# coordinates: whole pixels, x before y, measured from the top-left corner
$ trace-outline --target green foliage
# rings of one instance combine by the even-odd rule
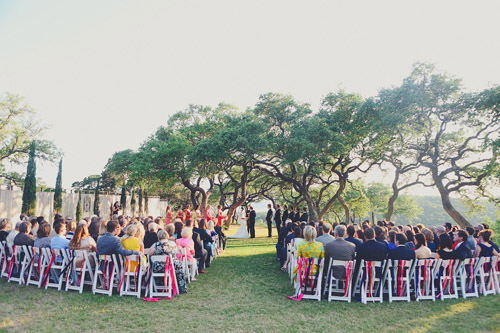
[[[75,214],[76,218],[76,221],[80,221],[82,217],[83,212],[82,211],[82,194],[79,190],[78,201]]]
[[[61,213],[62,211],[62,158],[59,163],[58,174],[57,174],[55,190],[54,195],[54,213]]]
[[[22,212],[30,216],[35,214],[36,204],[36,160],[35,162],[36,154],[36,144],[34,140],[31,144],[30,149],[29,158],[27,168],[26,177],[24,183],[23,197],[22,200]]]
[[[98,216],[100,216],[100,207],[99,209],[100,203],[99,192],[100,188],[99,186],[99,182],[98,180],[95,189],[94,198],[93,213]]]

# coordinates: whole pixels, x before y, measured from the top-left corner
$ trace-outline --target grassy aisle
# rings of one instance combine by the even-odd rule
[[[163,300],[157,303],[144,302],[133,297],[105,296],[92,295],[90,291],[85,291],[82,295],[72,292],[60,292],[10,284],[0,279],[0,330],[74,331],[131,330],[154,331],[193,330],[212,331],[346,331],[356,329],[366,331],[380,330],[445,331],[500,331],[500,295],[464,300],[425,302],[371,304],[367,305],[309,301],[293,302],[284,297],[293,293],[293,289],[286,274],[281,272],[276,261],[274,246],[276,239],[265,237],[265,229],[258,229],[256,240],[230,240],[226,252],[215,261],[208,274],[202,275],[188,286],[189,292],[172,300]]]

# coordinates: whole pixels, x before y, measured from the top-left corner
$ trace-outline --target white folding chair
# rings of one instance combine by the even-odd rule
[[[25,272],[29,271],[29,266],[31,258],[31,254],[26,246],[15,246],[14,244],[13,248],[12,253],[9,264],[8,271],[8,282],[16,282],[19,284],[25,284]]]
[[[326,279],[328,286],[328,293],[327,297],[329,302],[333,300],[351,302],[352,290],[352,284],[356,262],[355,260],[351,261],[343,261],[330,259],[328,267],[327,279]],[[345,277],[343,273],[341,278],[337,279],[333,271],[336,266],[344,267],[345,273]]]
[[[118,276],[118,262],[115,255],[99,255],[94,273],[94,279],[92,289],[93,294],[104,294],[110,296],[112,295],[114,285],[116,276]]]
[[[363,271],[363,279],[361,285],[361,300],[363,304],[367,304],[368,301],[376,302],[377,301],[381,303],[383,302],[383,290],[384,280],[387,273],[387,266],[385,261],[364,261],[363,266],[359,269]]]
[[[75,290],[82,294],[85,283],[87,284],[93,285],[94,272],[93,274],[92,263],[91,258],[86,250],[69,250],[69,266],[68,271],[66,276],[65,287],[65,291],[71,290]]]
[[[416,260],[387,260],[387,266],[385,279],[386,279],[388,288],[387,288],[390,304],[394,301],[405,301],[410,302],[411,298],[410,287],[413,275]]]
[[[151,271],[148,290],[149,297],[171,297],[175,296],[175,292],[177,288],[177,283],[174,266],[173,260],[171,255],[155,255],[149,257],[149,261],[151,266]],[[165,263],[165,268],[164,272],[154,272],[153,268],[155,262],[161,262]]]
[[[31,247],[31,253],[32,259],[28,269],[28,276],[26,282],[27,285],[34,285],[40,288],[41,286],[46,267],[46,261],[44,257],[43,251],[39,248],[35,247]]]
[[[319,301],[321,300],[321,295],[323,275],[323,271],[324,259],[312,258],[298,258],[297,268],[297,275],[295,285],[298,294],[303,294],[302,299],[311,299]]]
[[[480,282],[480,291],[484,296],[492,294],[496,294],[495,275],[493,272],[494,271],[492,263],[493,262],[492,257],[481,257],[479,262],[478,267]]]
[[[478,269],[481,260],[478,258],[466,258],[463,262],[459,267],[459,271],[458,273],[460,281],[460,290],[463,298],[472,297],[477,297],[479,296],[477,279],[479,275],[479,271]]]
[[[185,277],[186,280],[189,284],[191,281],[191,276],[188,262],[186,252],[187,254],[187,250],[184,246],[180,247],[179,248],[180,255],[178,257],[182,264],[183,270]]]
[[[55,288],[59,291],[62,289],[63,283],[65,280],[65,275],[67,271],[69,262],[66,251],[58,249],[42,248],[46,262],[46,267],[43,280],[42,285],[45,289],[51,288]]]
[[[492,270],[491,269],[491,274],[493,275],[495,286],[496,286],[497,294],[500,294],[500,271],[499,267],[500,259],[498,256],[493,256],[491,260]]]
[[[0,244],[0,277],[1,277],[3,270],[4,263],[5,257],[5,251],[4,242],[3,240]]]
[[[441,300],[448,299],[458,299],[457,281],[457,269],[460,265],[460,261],[455,259],[451,259],[447,260],[441,260],[441,261],[437,276],[437,286],[439,289],[436,298],[440,298]]]
[[[435,273],[435,266],[439,264],[441,260],[431,259],[417,259],[414,271],[414,279],[415,289],[414,287],[415,297],[416,301],[427,300],[431,300],[435,301],[436,299],[434,279]]]
[[[119,286],[118,288],[121,296],[125,295],[141,297],[142,284],[143,266],[144,264],[143,255],[131,255],[122,257],[123,265],[120,270],[121,272]],[[131,283],[132,278],[134,283]]]
[[[2,241],[3,254],[3,258],[0,266],[1,270],[0,275],[1,277],[8,278],[9,272],[9,265],[12,257],[12,253],[13,253],[12,247],[9,247],[7,243],[4,241],[3,243]]]

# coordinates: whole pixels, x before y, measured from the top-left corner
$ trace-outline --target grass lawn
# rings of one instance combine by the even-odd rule
[[[256,240],[229,240],[228,247],[224,254],[215,261],[207,274],[199,275],[195,281],[188,285],[188,294],[179,296],[172,300],[162,300],[158,303],[146,302],[130,297],[92,295],[91,291],[86,291],[81,295],[75,292],[59,292],[53,289],[45,290],[8,283],[4,279],[0,279],[0,330],[15,331],[144,331],[271,331],[399,331],[403,330],[420,331],[500,331],[500,295],[463,300],[429,301],[424,302],[368,304],[315,301],[306,300],[299,302],[290,301],[284,296],[293,294],[294,290],[286,273],[281,272],[275,258],[275,238],[266,238],[267,230],[259,227]],[[236,232],[237,227],[233,226],[229,234]]]

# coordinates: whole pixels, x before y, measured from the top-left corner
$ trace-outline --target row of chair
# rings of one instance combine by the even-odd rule
[[[330,301],[334,300],[351,302],[353,296],[359,295],[361,302],[365,304],[369,301],[382,303],[385,297],[389,302],[398,301],[410,301],[413,297],[416,301],[457,298],[461,295],[464,298],[500,293],[500,280],[499,257],[468,258],[462,261],[454,259],[448,260],[434,259],[396,260],[372,261],[343,261],[330,259],[326,264],[324,259],[306,258],[297,258],[294,247],[290,246],[286,249],[290,258],[288,271],[297,293],[302,294],[302,298],[320,300],[324,296]]]
[[[25,246],[16,246],[8,247],[4,241],[0,249],[0,277],[6,278],[8,282],[14,282],[27,285],[34,285],[40,288],[55,288],[59,290],[75,290],[82,293],[85,285],[91,286],[93,294],[105,294],[111,296],[115,288],[119,295],[131,295],[139,298],[143,295],[151,297],[173,297],[177,292],[178,283],[174,269],[174,261],[172,255],[156,255],[152,256],[134,255],[127,256],[113,255],[96,255],[96,253],[83,250],[63,250]],[[180,256],[187,283],[191,281],[185,248],[180,248]],[[165,267],[164,272],[153,272],[154,263],[164,263]],[[217,251],[214,251],[211,261],[217,257]]]

